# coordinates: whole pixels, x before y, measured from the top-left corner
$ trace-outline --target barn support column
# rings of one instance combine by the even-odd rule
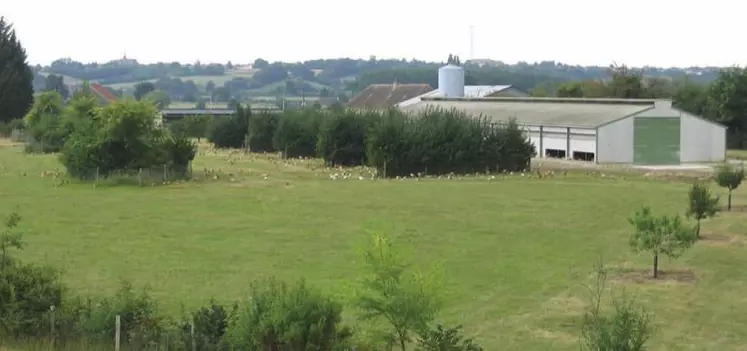
[[[570,130],[571,128],[570,127],[566,127],[566,158],[568,159],[572,159],[572,157],[570,145],[570,137],[571,133]]]
[[[543,144],[544,137],[543,132],[543,126],[539,126],[539,134],[538,157],[543,158],[545,157],[545,154]]]

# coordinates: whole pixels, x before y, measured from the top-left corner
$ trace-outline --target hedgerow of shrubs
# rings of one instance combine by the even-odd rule
[[[250,150],[254,152],[275,152],[276,150],[273,143],[274,135],[278,125],[278,120],[283,117],[270,113],[262,113],[250,118],[248,125],[247,138],[247,145]],[[311,133],[311,131],[307,130],[305,131]],[[292,114],[288,116],[291,118]]]
[[[236,112],[233,116],[225,118],[213,118],[207,131],[207,140],[219,148],[242,148],[245,144],[248,129],[251,117],[251,110],[243,108],[237,105]]]
[[[280,152],[286,157],[321,157],[328,166],[345,166],[368,165],[375,168],[380,176],[391,177],[419,174],[438,175],[452,173],[458,174],[526,170],[535,152],[533,146],[518,125],[513,121],[495,124],[480,116],[471,116],[457,110],[434,109],[426,110],[416,115],[409,115],[395,109],[384,111],[331,110],[323,111],[315,109],[288,111],[278,114],[265,113],[248,117],[248,128],[242,130],[243,125],[235,122],[239,116],[220,122],[209,139],[218,147],[239,147],[241,143],[240,136],[246,133],[247,148],[255,152]],[[216,133],[221,129],[224,125],[227,132]],[[233,137],[220,137],[230,132]]]
[[[328,118],[325,121],[317,136],[317,155],[323,159],[327,165],[345,165],[350,166],[366,164],[366,139],[371,127],[380,117],[378,113],[374,112],[358,112],[354,110],[349,110],[333,114]]]
[[[285,112],[276,122],[271,119],[270,115],[264,115],[258,118],[255,124],[250,123],[250,126],[259,127],[262,123],[266,123],[265,128],[260,128],[260,131],[266,131],[266,128],[271,128],[274,124],[275,130],[269,135],[272,135],[272,148],[279,151],[286,157],[294,158],[303,157],[312,157],[316,156],[317,133],[323,121],[323,115],[313,110],[297,110]],[[256,137],[262,133],[252,133],[249,141],[251,146],[253,142],[260,149],[266,147],[265,139]]]

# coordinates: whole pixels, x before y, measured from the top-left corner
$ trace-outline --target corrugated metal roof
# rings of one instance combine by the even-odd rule
[[[431,86],[427,84],[374,84],[369,86],[349,101],[347,105],[350,107],[361,108],[386,108],[394,106],[401,102],[433,90]]]
[[[591,99],[578,100],[568,99],[504,98],[485,98],[481,99],[458,99],[424,100],[418,103],[401,108],[405,111],[418,112],[430,107],[450,109],[454,108],[476,116],[481,115],[496,122],[503,122],[515,117],[518,123],[528,125],[558,126],[581,127],[593,128],[648,109],[654,107],[654,102],[646,100],[629,101],[625,100],[600,100],[596,103]]]
[[[464,87],[464,98],[480,98],[485,97],[491,94],[511,88],[513,86],[507,85],[497,85],[493,86],[489,85],[473,85]],[[418,103],[424,98],[439,97],[444,97],[444,94],[437,89],[399,103],[396,107],[404,107]]]
[[[115,95],[107,88],[100,84],[96,83],[91,83],[90,85],[91,91],[98,95],[108,103],[112,103],[116,101],[117,99],[116,95]]]

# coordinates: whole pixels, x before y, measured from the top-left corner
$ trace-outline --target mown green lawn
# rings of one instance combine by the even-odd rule
[[[363,268],[358,251],[374,232],[389,234],[421,269],[442,268],[446,306],[438,320],[464,324],[465,330],[488,350],[577,350],[579,318],[587,298],[581,283],[589,283],[592,270],[600,255],[609,266],[649,270],[650,256],[632,254],[627,245],[630,227],[626,220],[641,204],[651,204],[657,213],[682,213],[688,184],[626,176],[571,174],[542,179],[517,175],[489,180],[484,176],[461,179],[360,181],[356,170],[348,180],[330,180],[329,175],[339,170],[326,170],[309,160],[286,165],[272,157],[256,155],[198,155],[195,170],[212,169],[224,175],[218,180],[145,188],[80,184],[54,185],[56,181],[40,173],[61,168],[53,156],[25,156],[18,147],[0,147],[0,214],[15,210],[23,215],[22,228],[28,243],[24,258],[64,269],[65,280],[76,294],[111,294],[124,278],[141,287],[148,285],[168,313],[178,314],[182,304],[191,309],[213,298],[230,303],[244,297],[252,280],[272,275],[287,279],[305,278],[318,287],[344,300],[349,297]],[[663,271],[692,271],[696,279],[683,282],[669,280],[635,282],[629,279],[613,279],[616,292],[626,289],[655,313],[656,334],[652,342],[653,350],[738,350],[747,338],[747,274],[747,250],[743,245],[747,231],[747,212],[733,212],[704,223],[706,234],[728,236],[721,241],[701,242],[677,261],[661,260]],[[735,205],[747,205],[746,189],[736,192]],[[354,323],[355,310],[348,309],[349,322]]]

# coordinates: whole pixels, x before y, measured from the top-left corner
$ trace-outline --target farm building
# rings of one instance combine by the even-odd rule
[[[577,159],[602,163],[627,163],[645,165],[669,165],[685,163],[724,161],[726,156],[726,127],[674,108],[669,100],[555,98],[499,98],[424,98],[420,102],[401,108],[406,111],[416,112],[428,108],[457,109],[473,115],[480,115],[497,123],[514,119],[526,131],[536,150],[539,157],[551,157]]]
[[[429,108],[457,109],[472,115],[485,117],[495,123],[506,122],[513,119],[526,131],[539,157],[550,157],[591,161],[597,163],[624,163],[646,165],[671,165],[685,163],[725,161],[726,155],[726,127],[674,108],[670,100],[552,98],[533,98],[524,96],[496,97],[492,94],[472,97],[465,96],[464,71],[461,67],[448,65],[439,69],[439,93],[429,96],[422,96],[399,106],[403,111],[417,112]]]
[[[434,90],[429,84],[395,84],[373,84],[368,86],[362,91],[351,99],[347,104],[348,107],[357,108],[372,108],[372,109],[392,107],[401,102]]]

